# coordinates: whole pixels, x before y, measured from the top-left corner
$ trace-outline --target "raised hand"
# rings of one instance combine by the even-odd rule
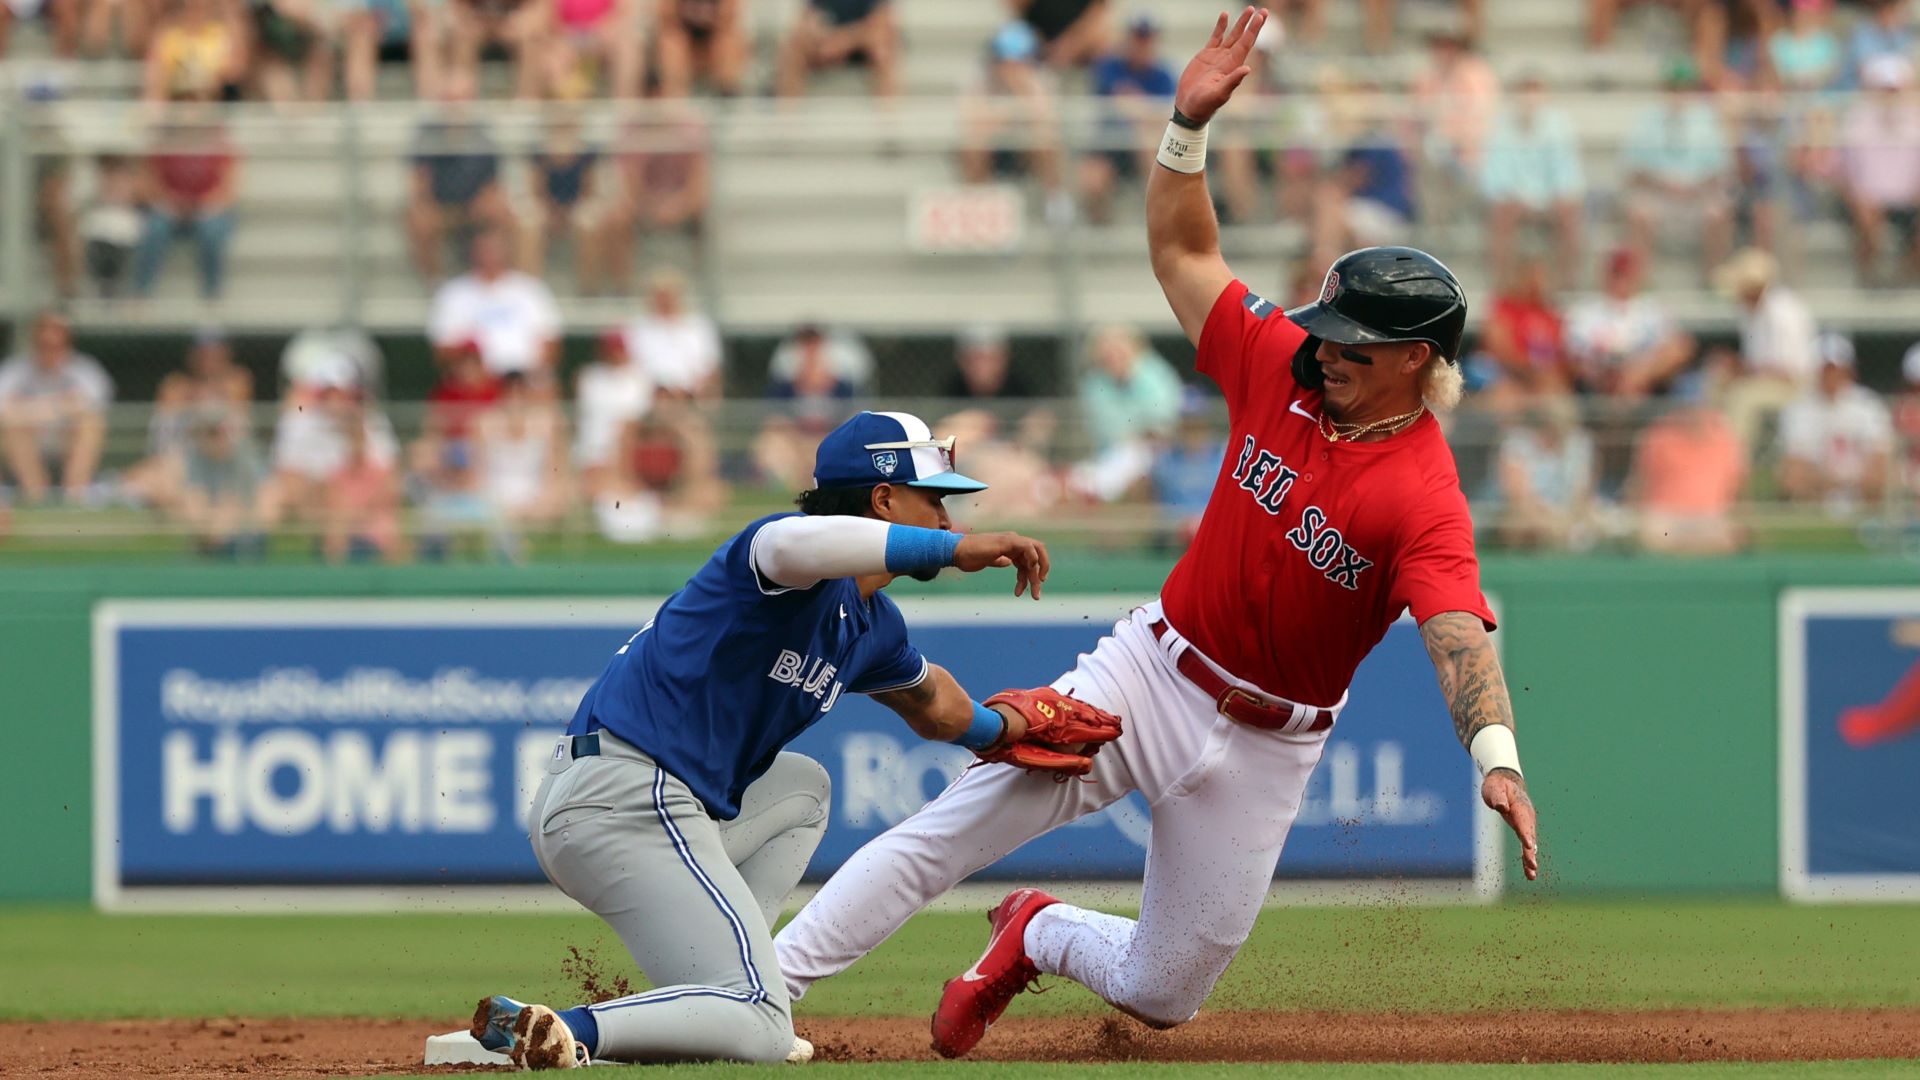
[[[1239,85],[1252,71],[1246,60],[1268,16],[1266,9],[1246,7],[1229,28],[1227,14],[1221,13],[1206,45],[1190,61],[1180,76],[1175,93],[1175,107],[1182,115],[1204,124],[1225,104]]]
[[[1536,880],[1539,870],[1537,827],[1537,814],[1528,794],[1523,779],[1508,769],[1496,768],[1488,773],[1482,784],[1482,798],[1487,806],[1499,813],[1520,840],[1523,871],[1528,880]]]
[[[1028,592],[1037,601],[1040,596],[1041,586],[1050,571],[1050,560],[1043,542],[1011,532],[966,533],[955,552],[954,565],[967,573],[991,567],[1015,567],[1017,572],[1014,593],[1016,597]]]

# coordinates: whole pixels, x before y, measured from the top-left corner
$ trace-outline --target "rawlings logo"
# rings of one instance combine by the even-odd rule
[[[1339,288],[1340,279],[1337,271],[1329,271],[1325,279],[1319,301],[1321,303],[1331,303]]]
[[[882,474],[889,477],[893,475],[898,466],[898,455],[893,451],[883,451],[872,454],[873,464]]]

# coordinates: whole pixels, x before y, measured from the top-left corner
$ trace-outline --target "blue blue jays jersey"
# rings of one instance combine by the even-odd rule
[[[793,514],[776,514],[757,520],[719,547],[707,562],[612,659],[581,702],[567,731],[577,735],[603,728],[646,753],[691,790],[717,819],[735,818],[743,790],[770,767],[780,749],[831,710],[843,692],[873,693],[913,686],[926,677],[927,662],[909,641],[899,609],[880,592],[864,599],[852,577],[823,581],[807,589],[781,588],[763,577],[750,560],[753,543],[762,526]]]

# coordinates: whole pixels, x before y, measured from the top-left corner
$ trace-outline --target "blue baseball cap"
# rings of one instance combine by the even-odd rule
[[[926,423],[909,413],[868,411],[859,413],[828,434],[818,446],[813,481],[816,488],[866,487],[882,483],[900,484],[952,493],[969,493],[985,490],[989,485],[953,471],[955,438],[935,439]]]

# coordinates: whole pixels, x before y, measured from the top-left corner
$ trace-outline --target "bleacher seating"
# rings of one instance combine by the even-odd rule
[[[1000,4],[954,0],[900,0],[900,15],[908,41],[907,98],[884,110],[864,95],[858,71],[823,76],[807,100],[791,105],[759,97],[711,103],[716,151],[712,228],[699,266],[715,313],[731,331],[774,330],[816,317],[866,329],[944,331],[987,315],[1016,328],[1042,329],[1121,319],[1163,329],[1171,322],[1146,265],[1139,209],[1130,203],[1113,226],[1055,229],[1044,219],[1036,192],[1023,252],[1010,256],[916,255],[905,242],[906,206],[916,189],[953,183],[958,92],[1003,11]],[[337,107],[284,112],[259,103],[240,107],[234,135],[246,150],[228,296],[214,314],[234,327],[285,329],[351,317],[377,329],[420,326],[429,290],[408,265],[400,222],[407,184],[406,156],[416,113],[407,72],[396,67],[382,74],[383,101],[349,112]],[[1592,201],[1589,252],[1604,251],[1619,225],[1607,193],[1618,179],[1618,144],[1638,105],[1653,93],[1665,58],[1682,45],[1653,13],[1637,12],[1617,37],[1622,47],[1598,54],[1584,45],[1579,4],[1490,0],[1486,50],[1505,75],[1525,70],[1544,74],[1583,130]],[[1902,305],[1856,288],[1845,226],[1837,219],[1812,223],[1797,233],[1789,272],[1824,322],[1864,330],[1902,318]],[[142,113],[124,99],[138,75],[132,65],[88,63],[57,106],[63,145],[81,153],[136,145]],[[1353,4],[1330,7],[1332,39],[1305,63],[1281,67],[1283,80],[1304,85],[1323,64],[1365,71],[1389,87],[1406,81],[1420,64],[1418,30],[1450,5],[1405,4],[1407,51],[1382,59],[1361,53]],[[206,318],[182,252],[150,302],[131,306],[82,301],[74,307],[83,323],[131,328],[185,327]],[[1305,245],[1296,228],[1259,223],[1227,230],[1228,257],[1245,276],[1277,289]],[[1682,249],[1660,263],[1654,279],[1684,320],[1698,327],[1725,326],[1733,311],[1703,286],[1694,258]],[[1424,226],[1419,239],[1459,268],[1475,295],[1485,295],[1484,232],[1476,214]],[[1164,21],[1166,51],[1175,62],[1206,35],[1215,7],[1186,0],[1144,0],[1121,10],[1151,9]],[[764,86],[777,38],[791,17],[792,0],[762,0],[753,5],[758,67],[750,85]],[[566,299],[569,329],[586,332],[629,314],[627,299]],[[523,106],[489,105],[503,148],[523,153],[532,143],[535,113]],[[22,283],[5,282],[18,310],[30,304],[41,275],[30,271]],[[12,63],[15,83],[41,77],[45,63],[28,59]],[[505,72],[494,70],[487,85],[502,90]],[[525,185],[518,165],[507,170],[514,187]]]

